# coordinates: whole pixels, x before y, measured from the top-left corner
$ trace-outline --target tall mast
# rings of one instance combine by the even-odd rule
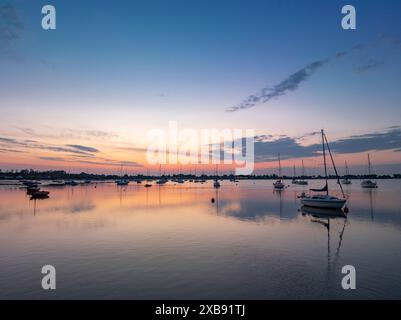
[[[294,164],[293,168],[294,176],[294,180],[296,176],[296,169]]]
[[[279,168],[279,178],[281,178],[281,164],[280,157],[280,153],[278,154]]]
[[[368,173],[370,177],[371,175],[371,164],[370,159],[370,155],[368,152]]]
[[[304,160],[302,160],[302,176],[304,179],[305,175],[304,164]]]
[[[326,156],[325,147],[324,132],[322,128],[321,132],[322,136],[322,145],[323,153],[324,163],[325,173],[326,187],[326,191],[327,195],[329,194],[328,189],[328,182],[327,171]]]
[[[349,175],[349,171],[347,161],[345,160],[346,174],[348,178]]]
[[[323,134],[324,139],[326,143],[327,147],[332,163],[337,179],[337,182],[340,187],[343,196],[345,199],[345,194],[341,183],[339,177],[337,169],[335,165],[335,164],[330,148],[327,138],[325,134]],[[326,184],[327,182],[327,176],[326,178]],[[327,189],[327,195],[328,193],[328,187]]]

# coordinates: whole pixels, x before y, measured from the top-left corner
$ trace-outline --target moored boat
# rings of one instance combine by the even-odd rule
[[[49,193],[51,192],[47,191],[36,191],[31,194],[31,198],[32,200],[35,199],[45,199],[49,197]]]
[[[361,182],[361,187],[364,188],[370,188],[370,189],[374,188],[378,188],[377,183],[377,182],[370,179],[366,179]],[[368,176],[371,177],[372,175],[371,162],[370,158],[370,154],[368,154]]]
[[[301,197],[301,203],[305,206],[319,208],[326,208],[339,209],[343,208],[344,205],[346,201],[345,199],[341,199],[334,196],[326,195],[312,195],[314,196],[309,196]]]
[[[345,161],[346,175],[344,179],[342,180],[342,184],[347,185],[353,184],[352,183],[350,179],[349,181],[349,171],[347,161]]]
[[[282,182],[281,175],[281,165],[280,154],[278,155],[279,169],[279,179],[277,180],[273,183],[274,189],[279,190],[283,190],[285,187],[284,183]]]
[[[339,209],[343,208],[346,202],[345,196],[342,187],[333,158],[331,154],[330,148],[326,137],[323,130],[321,130],[322,140],[322,146],[324,163],[325,177],[325,186],[320,189],[310,189],[311,191],[316,192],[325,192],[325,195],[320,194],[316,195],[312,195],[308,196],[304,194],[300,197],[301,203],[305,206],[313,207],[318,208],[324,208]],[[327,168],[326,157],[326,145],[337,177],[337,181],[340,186],[343,196],[343,198],[337,198],[339,197],[329,195],[328,180]]]

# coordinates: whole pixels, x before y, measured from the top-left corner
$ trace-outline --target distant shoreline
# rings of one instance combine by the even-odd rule
[[[14,171],[0,172],[0,180],[84,180],[97,181],[116,180],[121,178],[132,181],[144,180],[173,179],[193,180],[197,179],[208,180],[212,180],[216,179],[223,180],[274,180],[280,178],[284,180],[302,179],[307,180],[313,180],[324,179],[324,176],[298,176],[294,177],[290,176],[285,176],[279,177],[276,175],[248,175],[244,176],[228,175],[200,175],[188,174],[160,175],[156,176],[139,174],[135,175],[116,175],[92,174],[83,172],[78,174],[73,174],[62,171],[44,171],[22,170],[20,171]],[[343,179],[347,178],[351,180],[372,179],[401,179],[401,174],[394,174],[390,175],[354,175],[340,176],[339,178]],[[335,175],[330,175],[328,179],[333,180],[337,179]]]

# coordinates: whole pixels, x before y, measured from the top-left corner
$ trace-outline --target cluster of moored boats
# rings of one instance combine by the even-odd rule
[[[317,194],[307,195],[303,192],[299,197],[303,205],[309,207],[329,209],[343,209],[346,203],[346,198],[341,184],[351,184],[352,182],[348,178],[349,175],[347,162],[346,165],[346,170],[347,174],[346,178],[340,181],[339,177],[330,148],[327,138],[323,130],[321,130],[322,142],[322,154],[324,162],[325,184],[322,188],[316,189],[309,189]],[[342,197],[338,197],[333,195],[330,195],[329,190],[326,155],[327,151],[329,153],[332,164],[337,177],[337,182],[340,187],[342,193]],[[377,188],[377,182],[370,180],[363,180],[361,184],[361,188]],[[281,179],[277,179],[273,184],[275,190],[281,190],[285,189],[285,185]],[[293,179],[292,184],[306,185],[309,183],[304,180],[299,180]],[[371,166],[370,157],[368,154],[368,162],[369,176],[371,176]],[[279,158],[279,176],[281,176],[281,172],[280,155]],[[295,167],[294,169],[294,177],[295,175]]]
[[[163,177],[157,180],[148,179],[146,180],[145,181],[144,187],[148,188],[153,186],[153,182],[157,185],[164,185],[170,182],[178,184],[184,184],[185,182],[198,183],[203,184],[207,182],[207,180],[203,179],[190,179],[188,180],[180,178],[176,178],[168,179],[164,177]],[[131,181],[132,180],[126,179],[119,179],[115,181],[115,182],[117,186],[128,186]],[[216,188],[220,187],[220,183],[216,178],[214,181],[214,187]],[[143,180],[135,179],[137,180],[133,180],[133,182],[137,183],[138,184],[142,184]],[[238,179],[233,181],[238,182]]]
[[[347,163],[345,163],[346,169],[346,178],[340,181],[327,138],[323,130],[321,130],[322,144],[322,155],[324,162],[325,184],[322,188],[316,189],[309,189],[316,194],[305,195],[305,191],[298,197],[303,205],[308,207],[330,209],[341,209],[345,207],[346,199],[343,189],[342,184],[348,185],[352,183],[348,178],[349,172]],[[342,193],[342,197],[338,197],[330,194],[329,189],[327,169],[326,153],[329,153],[332,164],[337,177],[337,181]],[[29,181],[20,181],[27,187],[27,194],[31,196],[31,199],[44,199],[49,197],[49,191],[41,190],[39,182]],[[148,188],[153,186],[153,181],[157,185],[163,185],[170,181],[178,184],[182,184],[188,181],[192,183],[199,183],[203,184],[207,181],[204,179],[195,179],[185,180],[181,178],[174,178],[169,180],[164,176],[155,181],[151,179],[145,181],[144,187]],[[52,181],[45,186],[75,186],[79,184],[84,184],[92,182],[88,180],[79,182],[72,180],[64,181]],[[279,154],[278,158],[279,166],[279,178],[273,184],[274,189],[278,191],[284,190],[286,186],[281,176],[281,163]],[[368,179],[362,181],[361,186],[364,188],[378,188],[377,183],[372,180]],[[308,181],[303,179],[296,179],[295,166],[294,169],[294,178],[291,184],[298,185],[308,185]],[[116,185],[121,186],[126,186],[132,181],[123,177],[115,181]],[[213,187],[217,189],[221,187],[218,177],[216,165],[216,172]],[[368,164],[369,176],[371,176],[371,166],[370,157],[368,154]],[[302,177],[305,177],[303,161],[302,163]],[[138,184],[142,184],[143,180],[133,180]],[[233,182],[239,182],[234,178],[229,180]]]
[[[39,183],[30,181],[22,181],[22,183],[26,186],[27,190],[27,196],[28,194],[31,198],[31,200],[38,199],[45,199],[49,197],[49,191],[41,190],[40,186],[39,188]]]
[[[76,186],[80,184],[87,184],[92,182],[90,180],[80,181],[79,182],[72,180],[56,180],[46,183],[43,186],[42,182],[37,181],[25,180],[21,180],[20,182],[26,187],[26,191],[29,196],[31,197],[31,200],[38,199],[45,199],[49,198],[50,191],[40,189],[43,187],[53,187],[72,186]]]

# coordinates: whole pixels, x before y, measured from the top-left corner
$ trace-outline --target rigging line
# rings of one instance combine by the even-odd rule
[[[343,196],[345,199],[345,194],[341,183],[339,177],[336,166],[335,165],[333,157],[328,143],[327,137],[324,133],[324,138],[326,142],[328,151],[329,151],[330,156],[333,166],[335,173],[336,173],[337,181],[340,187]]]
[[[325,147],[324,132],[322,128],[321,132],[322,136],[322,145],[323,153],[324,163],[325,173],[326,187],[326,191],[327,195],[329,194],[328,189],[328,179],[327,174],[326,157]]]

